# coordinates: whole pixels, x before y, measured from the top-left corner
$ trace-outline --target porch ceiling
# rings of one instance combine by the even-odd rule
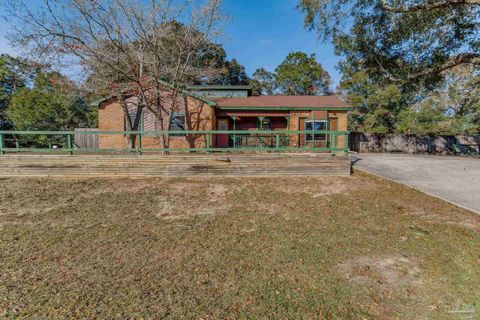
[[[268,109],[270,108],[296,110],[319,110],[323,109],[342,110],[342,109],[349,110],[353,107],[334,96],[251,96],[249,97],[219,98],[212,99],[217,103],[217,108],[221,109],[238,108]]]
[[[216,112],[217,117],[230,117],[234,116],[239,117],[286,117],[290,115],[290,112],[286,111],[267,111],[263,110],[255,111],[231,110],[221,110]]]

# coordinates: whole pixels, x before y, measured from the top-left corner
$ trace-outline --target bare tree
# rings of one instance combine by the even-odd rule
[[[142,112],[146,109],[153,114],[160,125],[161,130],[169,130],[174,112],[177,108],[181,89],[194,80],[210,76],[215,70],[213,63],[209,64],[205,57],[215,48],[210,45],[220,34],[223,18],[219,12],[221,0],[95,0],[44,0],[39,8],[32,9],[28,0],[8,0],[7,9],[15,27],[9,35],[13,45],[23,49],[28,53],[36,57],[54,62],[78,63],[85,71],[88,85],[95,93],[109,96],[121,102],[125,115],[127,131],[138,131]],[[168,147],[169,140],[168,135],[162,138],[164,148]],[[133,134],[128,141],[131,148],[135,143],[135,138]]]

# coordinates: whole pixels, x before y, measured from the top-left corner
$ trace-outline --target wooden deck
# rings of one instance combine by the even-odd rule
[[[299,176],[351,175],[351,162],[350,157],[342,156],[332,156],[325,154],[273,154],[223,155],[173,155],[169,156],[155,155],[130,156],[110,155],[6,155],[0,156],[0,177],[51,177],[74,178],[97,177],[150,177],[173,176]]]

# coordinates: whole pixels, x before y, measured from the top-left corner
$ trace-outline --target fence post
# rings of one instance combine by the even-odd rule
[[[336,138],[334,133],[332,132],[330,133],[331,147],[330,145],[331,152],[331,156],[335,156],[335,151],[336,147],[335,138]]]
[[[140,155],[142,155],[142,133],[138,133],[140,134],[137,134],[137,153]]]
[[[73,147],[72,138],[72,134],[67,134],[67,148],[70,155],[73,155]]]
[[[275,140],[275,151],[278,152],[280,151],[280,137],[278,133],[276,133]]]
[[[234,129],[233,138],[233,148],[236,148],[236,121],[238,117],[234,116],[233,118],[232,116],[233,122],[233,131]]]
[[[211,142],[211,135],[212,134],[208,133],[206,135],[206,149],[208,154],[210,154]]]
[[[4,149],[3,151],[4,147],[4,134],[2,133],[0,133],[0,155],[6,154],[5,153]]]
[[[349,134],[347,133],[343,134],[345,135],[345,147],[344,145],[345,150],[344,153],[345,151],[345,156],[348,156],[349,154]]]

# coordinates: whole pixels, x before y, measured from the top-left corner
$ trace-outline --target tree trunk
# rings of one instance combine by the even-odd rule
[[[173,117],[174,111],[173,113],[173,109],[168,116],[168,121],[166,124],[166,130],[163,134],[163,140],[162,138],[163,148],[165,149],[169,149],[170,145],[170,136],[171,124]],[[164,151],[164,154],[168,155],[171,152],[167,151]]]
[[[128,105],[125,98],[122,94],[118,94],[117,99],[121,101],[122,106],[126,120],[126,126],[127,131],[137,131],[139,126],[142,114],[143,108],[141,105],[140,100],[136,107],[135,118],[134,116],[133,122],[130,116]],[[135,148],[136,144],[137,134],[127,134],[127,146],[129,150]]]

